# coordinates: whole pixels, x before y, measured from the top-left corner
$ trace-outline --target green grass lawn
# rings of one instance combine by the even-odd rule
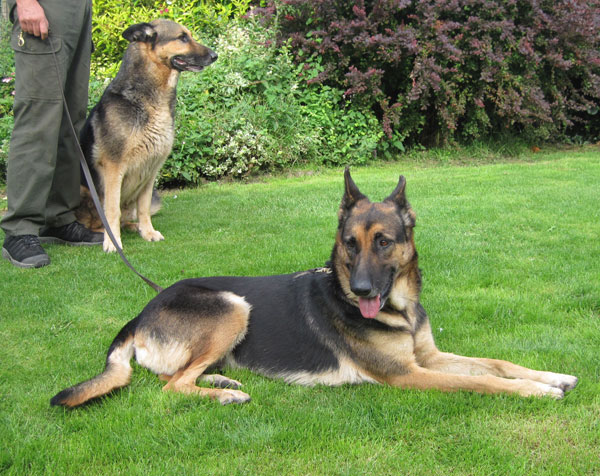
[[[243,382],[252,399],[249,404],[224,406],[196,397],[161,393],[162,383],[152,374],[136,365],[131,385],[98,403],[72,411],[49,407],[49,400],[57,391],[101,372],[108,346],[122,325],[135,316],[155,293],[113,256],[96,249],[47,246],[53,265],[39,270],[22,270],[0,261],[0,473],[18,475],[43,474],[70,475],[368,475],[592,475],[600,472],[600,150],[593,148],[539,155],[525,162],[456,166],[399,164],[353,169],[354,180],[372,200],[383,200],[393,189],[401,172],[407,177],[407,195],[417,214],[416,240],[424,281],[422,301],[430,316],[439,348],[466,355],[507,359],[529,367],[577,375],[581,383],[561,401],[501,395],[409,391],[374,385],[304,388],[270,380],[243,370],[224,370],[225,374]],[[167,240],[148,244],[132,233],[124,233],[125,254],[138,269],[164,287],[182,278],[206,275],[257,275],[293,272],[322,265],[329,258],[336,227],[336,214],[343,188],[342,170],[292,177],[272,177],[250,184],[211,184],[198,189],[165,193],[163,209],[153,222]]]

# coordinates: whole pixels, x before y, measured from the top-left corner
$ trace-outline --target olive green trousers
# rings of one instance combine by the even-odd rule
[[[13,28],[11,43],[15,56],[15,74],[14,123],[7,168],[7,188],[8,210],[0,225],[7,235],[37,234],[44,225],[54,227],[65,225],[75,221],[74,209],[79,205],[80,166],[78,149],[66,117],[59,84],[63,87],[71,117],[78,134],[84,123],[87,111],[90,59],[92,49],[91,30],[91,0],[40,0],[50,26],[51,41],[38,38],[22,32],[18,20],[14,0],[8,0]],[[54,61],[53,50],[56,55],[58,72]]]

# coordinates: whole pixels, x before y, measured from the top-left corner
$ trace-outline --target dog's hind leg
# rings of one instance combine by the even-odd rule
[[[191,286],[181,285],[172,289],[173,293],[169,298],[169,304],[164,305],[153,326],[148,327],[148,334],[162,335],[157,344],[162,350],[156,353],[161,354],[159,358],[146,358],[147,363],[157,362],[159,364],[147,366],[160,374],[162,380],[169,380],[162,390],[197,394],[219,400],[222,404],[241,403],[251,400],[248,395],[235,389],[242,385],[238,382],[219,375],[211,375],[203,376],[203,380],[222,388],[204,388],[196,386],[196,380],[203,375],[206,369],[221,361],[245,337],[251,306],[241,297],[229,292],[216,292],[198,289]],[[204,314],[197,310],[202,308],[210,310]],[[165,364],[169,362],[174,363],[170,370]],[[180,360],[174,361],[175,356],[181,356]],[[146,346],[153,345],[152,338]],[[194,311],[182,312],[181,309]]]
[[[209,375],[202,375],[201,380],[215,387],[222,388],[228,388],[237,389],[243,386],[240,382],[221,375],[215,374],[211,374]],[[158,378],[162,381],[169,382],[173,376],[165,374],[160,374]]]
[[[163,388],[164,391],[172,391],[190,394],[192,393],[218,400],[223,405],[231,403],[243,403],[250,400],[250,396],[247,394],[238,390],[219,388],[204,388],[196,386],[196,381],[200,375],[202,375],[206,368],[213,363],[214,359],[207,359],[205,355],[189,364],[186,368],[180,370],[174,374]]]
[[[215,374],[211,374],[209,375],[203,375],[201,380],[219,388],[223,388],[238,389],[243,385],[237,381],[221,375]]]
[[[237,389],[243,386],[240,382],[221,375],[215,374],[211,374],[209,375],[202,375],[201,380],[215,387],[222,388],[226,388]],[[159,379],[163,381],[168,382],[172,379],[173,375],[159,374]]]

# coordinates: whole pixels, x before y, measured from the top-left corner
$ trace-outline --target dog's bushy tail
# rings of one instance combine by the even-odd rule
[[[132,369],[130,362],[134,352],[134,336],[138,318],[136,318],[124,326],[112,342],[108,352],[104,371],[97,376],[61,391],[50,400],[51,405],[60,405],[71,408],[81,405],[92,399],[105,395],[114,390],[128,385],[131,379]]]

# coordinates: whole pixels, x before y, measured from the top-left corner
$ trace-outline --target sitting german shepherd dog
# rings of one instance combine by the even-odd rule
[[[138,218],[138,232],[147,241],[164,240],[163,234],[153,228],[150,217],[152,213],[154,182],[158,172],[171,151],[174,137],[174,123],[176,99],[176,88],[180,72],[185,71],[199,72],[217,59],[216,53],[195,41],[188,29],[174,22],[163,19],[131,26],[123,32],[123,37],[130,42],[117,75],[106,89],[97,105],[93,108],[81,132],[82,148],[109,225],[120,247],[120,222]],[[82,202],[76,213],[79,221],[91,229],[101,229],[102,225],[89,193],[88,186],[82,174]],[[117,250],[105,231],[103,249],[108,252]]]
[[[405,197],[405,180],[402,175],[393,193],[381,203],[372,203],[359,190],[346,169],[345,190],[339,211],[339,225],[329,267],[286,275],[259,277],[214,277],[183,280],[166,289],[153,299],[138,316],[123,327],[110,346],[104,372],[92,379],[60,392],[51,400],[51,404],[74,407],[129,383],[132,371],[130,361],[134,354],[139,364],[160,375],[167,383],[163,389],[212,397],[223,404],[247,402],[251,397],[237,389],[242,384],[219,375],[205,375],[208,369],[226,366],[247,368],[267,376],[305,385],[335,385],[368,382],[415,389],[466,390],[487,393],[507,392],[527,396],[548,396],[560,398],[577,384],[577,377],[528,369],[503,360],[464,357],[439,351],[435,346],[428,317],[419,300],[421,281],[413,235],[415,215]],[[199,376],[218,388],[202,388],[195,385]]]

